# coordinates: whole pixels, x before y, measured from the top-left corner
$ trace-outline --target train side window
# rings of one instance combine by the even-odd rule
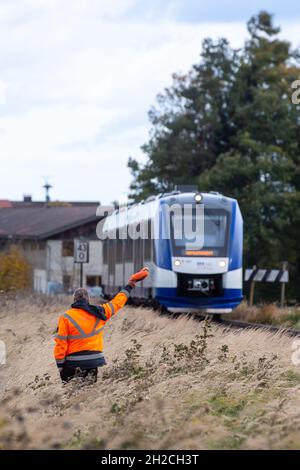
[[[126,259],[126,240],[122,239],[121,242],[121,253],[122,258],[121,260],[123,265]]]
[[[108,240],[106,239],[104,239],[102,243],[103,245],[103,263],[106,264],[108,263],[107,248],[108,250]]]
[[[151,240],[151,246],[152,250],[151,257],[151,262],[152,260],[155,264],[156,262],[156,254],[155,243],[155,239]]]
[[[141,250],[142,242],[141,238],[137,238],[139,239],[134,240],[134,269],[136,270],[141,269]]]
[[[140,238],[137,240],[138,244],[138,269],[140,269],[139,266],[141,266],[142,268],[143,262],[143,250],[144,240],[141,238]]]
[[[132,239],[128,237],[126,241],[125,253],[125,257],[126,261],[131,262],[132,262],[133,258],[133,241]]]
[[[112,248],[111,250],[112,241],[111,239],[107,239],[107,252],[108,266],[108,270],[109,274],[111,273],[112,263]]]
[[[109,265],[109,274],[114,274],[115,272],[116,254],[116,240],[114,239],[110,239],[109,242],[108,247]]]
[[[150,219],[147,223],[147,229],[146,236],[149,238],[145,238],[144,241],[144,259],[147,260],[151,260],[152,258],[152,248],[151,229],[151,221]]]
[[[120,234],[119,230],[117,230],[116,237],[116,262],[118,263],[122,263],[122,240],[120,240]]]
[[[123,240],[123,247],[124,253],[123,258],[124,262],[127,261],[127,255],[128,243],[128,239],[129,238]]]

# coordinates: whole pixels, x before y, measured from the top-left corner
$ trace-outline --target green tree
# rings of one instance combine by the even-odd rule
[[[300,138],[299,128],[300,107],[292,104],[291,100],[292,82],[299,77],[299,54],[291,50],[291,46],[288,42],[278,39],[279,28],[274,28],[270,14],[263,12],[248,22],[250,37],[245,46],[229,101],[231,105],[231,126],[236,130],[231,139],[230,151],[219,155],[216,164],[199,176],[199,184],[204,190],[213,188],[238,199],[241,206],[245,222],[245,260],[247,264],[258,263],[262,266],[275,266],[284,260],[289,260],[292,271],[292,291],[299,296],[297,288],[300,278],[300,260],[298,244],[300,227]]]

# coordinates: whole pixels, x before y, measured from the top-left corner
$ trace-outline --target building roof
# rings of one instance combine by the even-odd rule
[[[93,222],[101,221],[101,215],[96,215],[98,204],[89,205],[83,204],[69,203],[70,205],[32,205],[26,206],[22,204],[0,209],[0,238],[11,239],[43,240],[66,231]],[[113,211],[111,206],[101,206],[103,216]]]
[[[95,201],[52,201],[48,202],[42,201],[33,201],[29,196],[27,201],[24,195],[24,200],[20,201],[13,201],[5,199],[0,199],[0,208],[6,208],[17,207],[15,208],[24,207],[35,207],[58,206],[63,206],[67,207],[72,206],[94,206],[98,207],[102,203]]]
[[[9,208],[13,207],[13,205],[11,201],[7,200],[0,200],[0,209],[3,208]]]

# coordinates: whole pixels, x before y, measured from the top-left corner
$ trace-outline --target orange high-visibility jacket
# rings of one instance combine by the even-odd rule
[[[126,285],[126,288],[120,291],[110,302],[103,304],[100,308],[103,313],[100,318],[84,310],[84,307],[80,308],[72,308],[59,318],[58,329],[55,339],[54,355],[56,360],[57,366],[60,368],[64,366],[73,367],[91,368],[98,367],[105,365],[105,361],[103,353],[103,329],[107,321],[121,309],[125,305],[130,294],[131,287]]]

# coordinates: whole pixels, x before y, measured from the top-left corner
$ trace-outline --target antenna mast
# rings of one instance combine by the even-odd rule
[[[52,190],[53,186],[47,181],[46,181],[44,186],[42,187],[45,189],[46,197],[45,195],[46,201],[46,203],[49,203],[50,201],[50,195],[49,193],[51,188]]]

